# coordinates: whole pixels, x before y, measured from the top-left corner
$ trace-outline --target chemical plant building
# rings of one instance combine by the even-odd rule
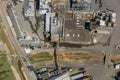
[[[45,15],[44,28],[44,32],[46,36],[47,37],[51,37],[51,39],[49,40],[54,41],[58,41],[59,39],[59,34],[63,33],[62,32],[62,27],[59,20],[58,19],[55,14],[56,13],[46,13]]]
[[[91,4],[91,0],[88,1],[88,0],[87,1],[83,0],[84,1],[76,0],[70,0],[70,8],[71,10],[75,10],[75,11],[76,13],[73,13],[74,11],[67,12],[66,13],[62,13],[61,16],[65,16],[64,17],[60,19],[55,15],[51,17],[49,15],[49,17],[47,16],[51,13],[46,13],[46,15],[44,23],[44,32],[46,37],[48,38],[49,35],[49,40],[52,42],[56,41],[62,43],[70,43],[74,44],[72,43],[79,44],[91,44],[93,40],[92,39],[92,35],[90,30],[94,27],[92,26],[90,21],[86,19],[88,18],[86,18],[87,13],[90,13],[90,17],[92,13],[90,12],[84,11],[85,13],[80,12],[78,9],[83,8],[80,10],[90,10],[91,6],[90,8]],[[57,26],[56,28],[54,24],[57,24]],[[76,11],[77,10],[78,10],[77,13]],[[81,13],[83,14],[80,14]],[[59,14],[58,15],[59,17]]]
[[[70,0],[70,9],[73,10],[90,10],[91,8],[92,1],[93,2],[95,1],[90,0]]]
[[[51,0],[36,0],[36,8],[40,15],[41,14],[45,14],[50,11],[49,2],[50,4]]]
[[[78,13],[74,14],[75,13],[66,13],[64,14],[65,18],[62,21],[58,20],[58,19],[55,14],[56,13],[46,13],[44,29],[46,36],[50,36],[51,38],[51,40],[52,42],[57,41],[65,43],[76,43],[74,44],[86,43],[90,44],[92,40],[91,39],[92,35],[91,37],[90,29],[93,27],[90,26],[90,22],[85,22],[87,21],[81,19],[83,19],[80,14],[79,16]],[[85,24],[86,23],[86,26]]]
[[[16,16],[15,16],[11,5],[8,5],[7,7],[7,11],[13,26],[14,30],[15,30],[17,39],[21,38],[22,37],[22,33],[19,25],[16,19]]]
[[[69,0],[69,4],[67,4],[67,6],[69,5],[68,9],[64,12],[63,13],[63,8],[58,8],[60,7],[59,4],[62,4],[60,3],[56,3],[58,4],[56,7],[54,4],[53,8],[52,8],[49,6],[53,3],[52,2],[51,0],[36,0],[36,8],[39,14],[42,14],[44,17],[44,28],[43,32],[46,40],[52,42],[66,43],[79,44],[86,44],[99,43],[101,40],[101,43],[105,43],[106,42],[108,37],[109,37],[116,20],[116,14],[113,12],[108,10],[104,11],[100,11],[94,10],[92,6],[92,0]],[[24,8],[25,16],[34,16],[34,1],[32,0],[25,0],[24,3]],[[54,11],[55,8],[60,11]],[[66,6],[64,3],[63,6]],[[50,9],[54,9],[52,10]],[[59,10],[60,9],[62,10]]]
[[[88,19],[85,19],[87,16],[86,17],[84,16],[88,14],[84,13],[76,13],[70,12],[72,13],[67,13],[65,14],[64,27],[63,26],[64,31],[63,29],[64,33],[63,31],[64,35],[63,33],[64,42],[69,43],[81,44],[79,43],[83,44],[82,43],[90,44],[92,40],[91,39],[92,37],[90,31],[92,27],[91,28],[91,23],[86,20]],[[83,16],[85,17],[82,17]]]
[[[46,16],[45,23],[45,31],[48,32],[52,32],[51,29],[52,31],[53,24],[53,20],[55,16],[55,13],[46,13],[45,18]]]
[[[59,71],[55,72],[54,70],[53,74],[54,72],[53,76],[52,73],[48,72],[46,73],[50,75],[49,76],[47,79],[45,77],[44,80],[91,80],[93,78],[89,76],[91,75],[86,74],[85,71],[80,71],[73,73],[75,72],[72,73],[68,71],[69,72],[61,72]],[[47,72],[43,72],[42,74],[43,74]]]
[[[69,75],[67,73],[63,73],[56,76],[53,76],[53,77],[46,79],[49,80],[71,80]]]
[[[35,7],[34,3],[35,5],[34,0],[24,0],[24,13],[25,17],[28,17],[36,15],[35,14]]]
[[[86,11],[82,12],[78,11],[71,12],[73,11],[66,13],[63,14],[64,18],[63,17],[62,21],[56,17],[55,13],[48,13],[46,14],[45,27],[46,25],[45,30],[45,32],[48,32],[51,39],[50,38],[51,42],[52,42],[56,41],[62,43],[80,44],[89,44],[101,42],[99,43],[105,43],[109,37],[111,32],[112,32],[112,30],[114,26],[116,19],[116,14],[114,12],[104,11],[88,12],[84,12]],[[59,24],[56,28],[55,24],[56,24],[59,23]],[[59,20],[60,22],[58,22]]]

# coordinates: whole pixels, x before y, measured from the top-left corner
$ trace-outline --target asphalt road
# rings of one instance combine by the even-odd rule
[[[120,21],[119,23],[120,19],[120,0],[107,0],[105,1],[103,0],[104,4],[103,6],[104,8],[108,8],[114,10],[117,14],[117,16],[116,27],[115,27],[111,37],[110,45],[110,49],[109,50],[114,48],[115,45],[119,43],[120,43]]]
[[[115,54],[111,52],[114,50],[115,46],[115,45],[120,43],[120,33],[119,35],[120,31],[120,25],[119,27],[120,23],[119,20],[120,22],[120,13],[119,15],[120,11],[120,7],[119,9],[120,5],[120,0],[102,0],[103,4],[103,9],[109,8],[107,9],[114,10],[116,12],[117,16],[116,26],[115,26],[113,31],[111,35],[110,41],[110,45],[108,46],[103,47],[102,50],[104,50],[106,55],[109,54],[107,55],[111,54]]]

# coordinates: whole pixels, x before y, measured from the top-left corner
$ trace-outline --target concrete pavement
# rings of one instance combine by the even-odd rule
[[[88,47],[82,47],[85,49],[90,49],[100,51],[104,51],[106,55],[113,54],[112,51],[113,51],[116,44],[120,43],[120,34],[119,36],[120,30],[120,25],[119,27],[120,23],[119,20],[120,22],[120,13],[119,15],[120,11],[120,7],[119,9],[120,5],[120,0],[102,0],[103,5],[102,9],[106,9],[107,8],[111,10],[114,10],[116,12],[117,16],[116,26],[114,28],[113,32],[111,33],[110,44],[109,46],[105,46],[101,45],[101,44]]]
[[[120,43],[120,21],[119,23],[120,19],[120,0],[102,0],[102,8],[100,8],[105,10],[107,8],[111,10],[114,10],[116,12],[117,16],[116,26],[114,28],[113,32],[111,33],[110,44],[111,45],[105,46],[104,46],[100,44],[87,47],[83,47],[80,49],[89,50],[95,50],[101,53],[97,53],[99,54],[103,53],[107,56],[106,60],[105,65],[94,65],[90,64],[88,65],[87,66],[84,62],[83,65],[86,65],[87,69],[88,73],[92,74],[92,76],[93,76],[95,80],[112,80],[114,79],[110,76],[114,73],[113,72],[112,70],[108,68],[109,63],[110,65],[109,56],[110,56],[115,53],[112,52],[116,49],[114,49],[116,44]],[[77,63],[76,65],[78,65]]]
[[[115,54],[113,53],[115,49],[114,48],[116,44],[120,43],[120,25],[119,27],[120,23],[119,20],[120,22],[120,13],[119,15],[120,11],[120,0],[102,0],[103,5],[102,8],[102,9],[106,9],[107,8],[111,10],[114,10],[116,12],[117,16],[116,26],[115,26],[113,31],[111,35],[110,41],[110,45],[108,46],[104,46],[100,44],[98,45],[87,47],[82,47],[85,49],[90,49],[98,51],[104,52],[105,56],[106,54],[108,58],[110,55]],[[108,68],[108,66],[110,63],[108,59],[107,57],[107,59],[106,64],[101,66],[100,68],[100,66],[96,67],[92,67],[92,69],[87,70],[94,76],[95,80],[113,80],[113,78],[111,78],[111,76],[113,73],[113,71],[112,70]]]

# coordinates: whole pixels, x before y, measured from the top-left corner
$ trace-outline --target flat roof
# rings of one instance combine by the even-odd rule
[[[61,73],[63,74],[59,74],[48,79],[46,80],[71,80],[69,75],[66,73]]]
[[[64,38],[65,42],[72,43],[78,43],[87,42],[91,42],[91,36],[90,31],[83,29],[76,29],[68,28],[70,29],[66,28],[64,30]]]
[[[62,33],[62,27],[58,18],[55,17],[55,13],[46,13],[46,17],[45,26],[45,31],[50,32],[52,33],[50,34],[58,34]],[[56,25],[55,26],[55,24],[56,24]]]
[[[85,23],[86,22],[79,19],[73,19],[71,20],[65,20],[65,28],[74,28],[72,29],[77,28],[81,28],[82,27],[83,28]]]
[[[65,19],[72,19],[73,17],[73,13],[72,12],[70,13],[65,13],[64,15]]]
[[[35,12],[34,7],[34,0],[25,0],[24,3],[24,10],[25,16],[34,16]]]
[[[15,18],[14,13],[13,13],[11,5],[8,5],[7,7],[7,11],[12,23],[17,36],[18,37],[22,37],[20,30],[20,28],[18,24],[16,19]]]
[[[53,19],[55,15],[55,13],[46,13],[46,21],[45,26],[46,24],[45,29],[47,32],[50,32],[52,27],[53,27]]]
[[[81,43],[85,42],[86,44],[86,42],[90,43],[91,41],[91,37],[92,39],[90,31],[85,29],[85,22],[89,19],[87,18],[91,18],[92,14],[91,12],[68,12],[70,13],[65,13],[64,16],[65,16],[64,19],[65,17],[64,22],[64,41],[68,43]],[[92,23],[91,25],[91,29],[93,27]]]
[[[87,18],[92,18],[92,13],[90,12],[68,12],[70,13],[65,13],[64,16],[65,20],[64,23],[64,27],[67,28],[84,28],[85,24],[85,22],[89,19]]]

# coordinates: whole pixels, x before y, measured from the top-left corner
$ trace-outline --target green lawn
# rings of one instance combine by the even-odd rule
[[[31,62],[32,64],[42,62],[46,62],[54,60],[51,58],[45,58],[47,59],[43,59],[35,60],[31,60]]]
[[[32,64],[41,62],[45,62],[53,60],[53,56],[49,54],[51,53],[47,52],[40,52],[42,53],[34,54],[35,55],[30,55],[30,60]]]
[[[8,66],[6,55],[4,54],[0,54],[0,80],[14,80],[13,74],[11,70],[9,64]]]
[[[39,53],[32,56],[38,56],[47,57],[51,56],[49,52],[43,52]]]

